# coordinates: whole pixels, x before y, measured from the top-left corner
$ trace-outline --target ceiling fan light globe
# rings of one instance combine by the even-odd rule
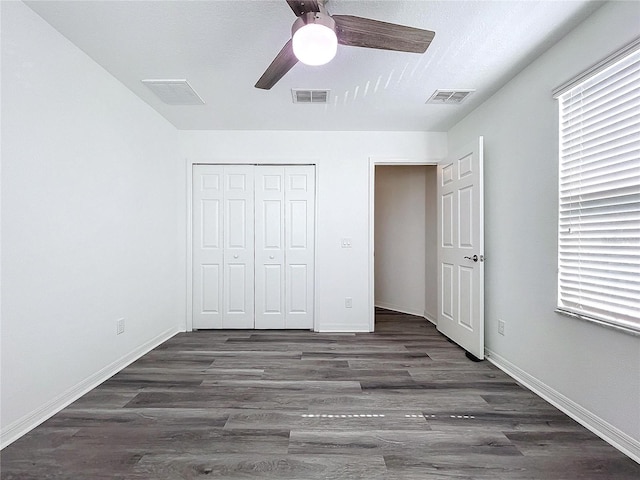
[[[336,56],[338,41],[334,30],[324,25],[315,23],[305,25],[297,29],[293,35],[292,45],[294,54],[299,61],[307,65],[317,66],[326,64]]]

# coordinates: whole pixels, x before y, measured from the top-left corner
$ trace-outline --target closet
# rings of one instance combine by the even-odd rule
[[[306,165],[279,166],[266,165],[193,165],[192,248],[193,329],[313,329],[315,172],[314,166]]]

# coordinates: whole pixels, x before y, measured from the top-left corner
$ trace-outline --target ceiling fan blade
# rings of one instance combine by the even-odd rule
[[[435,36],[435,32],[427,30],[374,20],[360,17],[345,15],[333,15],[332,17],[336,24],[336,32],[339,44],[350,46],[418,53],[424,53]]]
[[[267,90],[272,88],[298,61],[293,51],[291,38],[284,46],[254,86],[257,88]]]
[[[314,12],[320,12],[319,2],[316,0],[287,0],[287,2],[293,11],[296,16],[300,16],[305,13]]]

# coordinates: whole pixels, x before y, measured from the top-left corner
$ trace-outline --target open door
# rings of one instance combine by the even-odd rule
[[[438,312],[437,327],[439,331],[462,347],[469,353],[480,360],[484,358],[484,223],[483,200],[483,137],[479,137],[478,141],[461,149],[453,151],[447,162],[438,165]]]

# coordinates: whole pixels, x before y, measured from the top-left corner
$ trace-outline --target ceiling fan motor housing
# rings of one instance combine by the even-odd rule
[[[300,61],[308,65],[322,65],[328,62],[335,56],[338,42],[336,34],[336,23],[330,16],[321,12],[308,12],[302,14],[297,18],[292,27],[292,44],[293,52]]]
[[[335,32],[335,21],[327,14],[319,12],[307,12],[300,15],[292,25],[292,38],[297,31],[304,26],[311,24],[315,24],[327,27]]]

